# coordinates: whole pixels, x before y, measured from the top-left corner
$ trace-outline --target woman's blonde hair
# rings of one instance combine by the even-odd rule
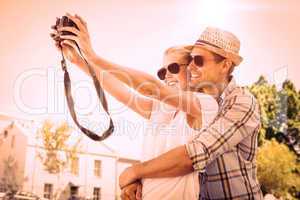
[[[164,53],[164,56],[169,55],[173,55],[179,58],[178,59],[178,60],[185,63],[189,63],[191,60],[191,56],[190,54],[193,48],[193,45],[182,45],[180,46],[176,46],[168,48]]]

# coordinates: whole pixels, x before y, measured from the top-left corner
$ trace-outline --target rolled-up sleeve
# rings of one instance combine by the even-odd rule
[[[193,163],[193,167],[195,171],[204,172],[207,165],[212,161],[225,152],[230,150],[234,147],[249,135],[254,133],[256,128],[260,125],[259,112],[258,105],[254,97],[250,95],[243,95],[238,96],[232,96],[229,100],[225,101],[217,116],[213,122],[206,128],[201,130],[192,140],[185,145],[189,156]]]

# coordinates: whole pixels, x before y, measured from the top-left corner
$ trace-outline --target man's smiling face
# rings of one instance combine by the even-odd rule
[[[188,69],[190,71],[189,84],[191,88],[197,88],[209,85],[212,86],[219,83],[224,79],[224,75],[225,75],[223,66],[225,61],[225,59],[224,59],[220,61],[216,61],[216,56],[215,58],[214,54],[209,51],[199,47],[195,47],[192,52],[191,55],[193,58],[192,62],[189,64]]]

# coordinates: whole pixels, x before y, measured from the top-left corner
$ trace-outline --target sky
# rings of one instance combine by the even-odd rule
[[[28,0],[24,1],[10,0],[0,0],[0,81],[0,113],[5,113],[19,118],[41,120],[48,118],[58,121],[65,120],[72,122],[65,104],[63,89],[63,75],[60,68],[60,56],[49,37],[50,27],[55,22],[55,18],[63,15],[67,12],[80,14],[87,22],[94,49],[98,54],[116,63],[138,69],[154,75],[161,64],[164,50],[170,46],[194,43],[206,26],[215,26],[232,32],[241,40],[241,49],[240,53],[244,60],[235,70],[234,75],[239,85],[249,85],[256,81],[260,75],[266,76],[270,82],[279,86],[286,79],[292,79],[299,91],[300,85],[299,73],[300,69],[299,53],[300,51],[299,0],[182,0],[146,0],[142,1],[134,0],[88,0],[84,1],[74,0],[56,0],[48,1]],[[125,156],[139,158],[142,141],[143,128],[146,122],[117,102],[109,96],[109,106],[117,128],[115,135],[105,142]],[[69,64],[77,110],[82,123],[95,130],[104,130],[107,122],[103,110],[99,109],[96,96],[91,80],[79,70]]]

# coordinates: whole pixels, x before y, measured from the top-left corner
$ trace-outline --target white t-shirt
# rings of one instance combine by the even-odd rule
[[[198,133],[198,131],[190,128],[186,120],[186,112],[179,111],[175,116],[176,110],[175,108],[159,102],[158,101],[154,101],[150,120],[146,129],[144,137],[142,161],[152,159],[178,146],[186,144],[190,140]],[[158,200],[162,199],[165,200],[189,200],[198,199],[199,193],[199,186],[198,173],[194,172],[184,176],[169,178],[158,178],[152,179],[148,178],[142,180],[143,186],[142,192],[143,200]],[[212,122],[216,115],[218,110],[218,105],[215,99],[209,95],[201,93],[194,93],[198,98],[201,105],[202,119],[202,128],[209,125]]]

